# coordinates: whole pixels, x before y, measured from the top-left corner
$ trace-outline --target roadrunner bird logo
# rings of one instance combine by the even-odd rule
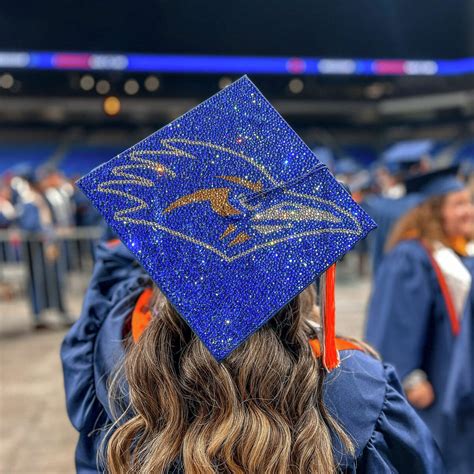
[[[304,180],[299,179],[283,182],[275,178],[271,172],[251,157],[232,149],[211,143],[180,138],[160,139],[160,148],[156,150],[131,150],[127,163],[114,166],[110,172],[111,178],[98,184],[97,191],[122,197],[123,208],[113,210],[113,219],[118,222],[149,227],[202,247],[218,255],[224,260],[230,262],[263,248],[277,245],[292,239],[305,239],[324,234],[352,234],[356,240],[362,233],[362,228],[355,216],[334,202],[334,189],[326,189],[321,183],[326,181],[322,175],[328,171],[320,166]],[[297,192],[292,183],[298,181]]]

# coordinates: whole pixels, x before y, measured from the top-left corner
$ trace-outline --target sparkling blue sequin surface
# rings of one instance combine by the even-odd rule
[[[245,76],[163,128],[82,178],[78,184],[178,311],[218,361],[222,360],[240,344],[269,320],[275,313],[350,249],[375,226],[369,216],[362,210],[269,103],[251,81]]]

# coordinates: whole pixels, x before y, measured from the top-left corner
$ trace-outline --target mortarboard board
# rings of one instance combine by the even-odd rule
[[[361,167],[356,161],[351,158],[347,157],[343,157],[336,161],[335,165],[335,169],[334,171],[336,175],[353,175],[360,171]]]
[[[363,211],[270,104],[250,80],[244,76],[184,115],[83,177],[78,184],[180,314],[217,360],[222,360],[346,253],[375,226],[371,218]]]
[[[374,185],[374,178],[373,174],[366,170],[362,170],[355,174],[350,182],[348,186],[351,193],[358,192],[369,188]]]
[[[333,154],[332,150],[326,147],[317,147],[312,149],[313,153],[315,154],[319,161],[327,166],[330,171],[333,171],[336,162],[334,152]]]
[[[426,173],[415,175],[407,179],[405,182],[407,193],[417,194],[419,197],[419,202],[421,202],[432,197],[445,195],[451,192],[455,192],[464,189],[464,185],[457,177],[459,166],[457,165],[439,169]]]
[[[390,171],[395,172],[400,171],[419,162],[421,158],[428,155],[432,152],[434,145],[433,140],[408,140],[399,142],[393,145],[383,153],[382,160],[389,169]]]

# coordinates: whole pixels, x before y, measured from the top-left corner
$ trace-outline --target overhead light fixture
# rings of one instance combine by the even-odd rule
[[[228,77],[224,76],[225,77],[220,78],[218,85],[220,89],[223,89],[228,86],[232,84],[232,79]]]
[[[96,85],[96,90],[99,94],[103,95],[107,94],[110,90],[111,88],[110,83],[106,80],[99,80]]]
[[[120,101],[117,97],[113,96],[109,96],[111,97],[107,97],[104,101],[103,106],[104,111],[107,115],[112,116],[118,115],[121,109],[121,103]]]
[[[302,80],[297,78],[294,78],[289,81],[288,87],[290,91],[294,94],[298,94],[302,92],[304,88],[304,84]]]
[[[124,87],[124,91],[129,95],[134,95],[139,91],[140,87],[138,82],[134,79],[130,79],[125,82]]]
[[[144,84],[146,90],[150,92],[154,92],[158,90],[160,86],[160,80],[155,76],[151,75],[146,78]]]
[[[80,82],[80,86],[83,90],[88,91],[92,90],[94,87],[95,83],[95,79],[90,75],[85,75],[81,77]]]
[[[381,98],[384,96],[392,94],[394,90],[393,84],[386,82],[375,82],[365,87],[364,92],[365,97],[376,100]]]
[[[13,86],[15,82],[13,77],[11,74],[7,73],[0,76],[0,87],[6,89],[11,89]]]

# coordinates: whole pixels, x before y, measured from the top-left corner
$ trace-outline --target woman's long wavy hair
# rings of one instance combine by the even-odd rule
[[[155,292],[154,317],[136,344],[131,344],[123,363],[124,376],[128,384],[129,414],[116,422],[106,448],[108,472],[113,474],[134,473],[162,473],[172,469],[178,459],[187,474],[236,473],[246,474],[257,473],[334,473],[338,468],[333,452],[334,436],[338,437],[348,454],[354,453],[351,440],[326,410],[323,401],[324,372],[308,344],[309,332],[300,306],[310,306],[304,296],[297,297],[264,326],[219,364],[169,303]],[[120,386],[117,375],[112,385]],[[115,391],[112,386],[110,394],[113,401]]]
[[[445,196],[437,196],[429,199],[420,205],[414,208],[398,220],[388,238],[385,248],[386,251],[390,251],[394,247],[402,240],[411,239],[418,239],[422,240],[429,246],[436,241],[449,246],[449,242],[447,237],[443,228],[442,209],[445,200]]]

